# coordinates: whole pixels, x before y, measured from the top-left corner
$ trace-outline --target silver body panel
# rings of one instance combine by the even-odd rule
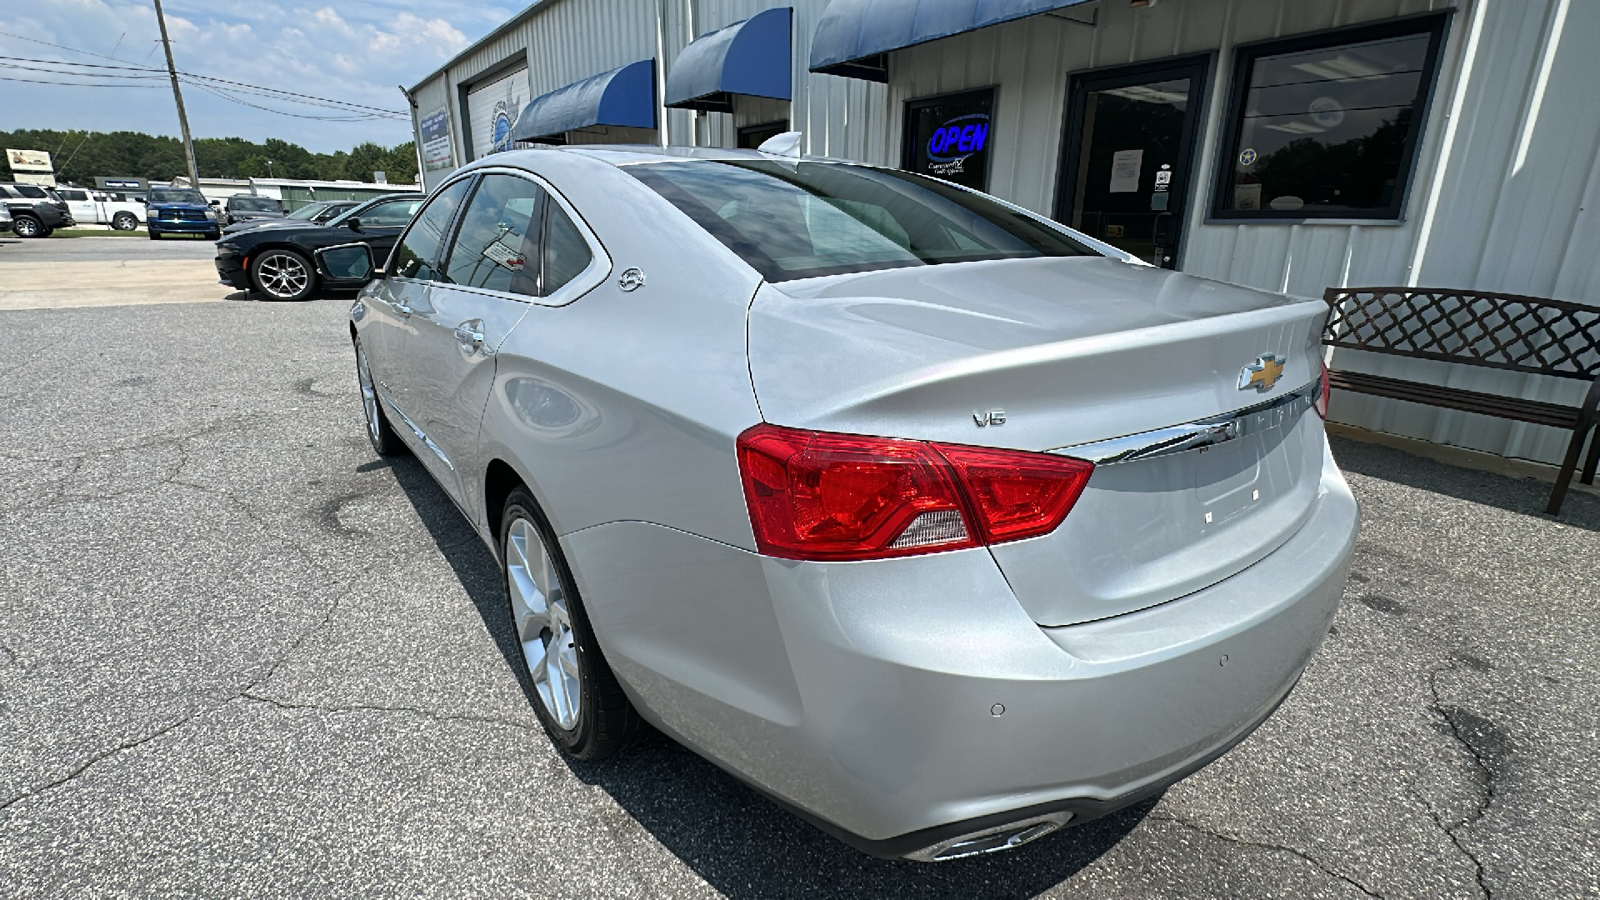
[[[1065,798],[1111,800],[1177,775],[1259,722],[1293,685],[1336,609],[1358,521],[1354,502],[1327,452],[1321,421],[1297,392],[1317,379],[1318,306],[1182,276],[1112,257],[967,262],[771,284],[625,169],[669,158],[735,156],[736,152],[576,149],[504,152],[460,171],[518,171],[551,189],[590,239],[597,262],[567,293],[538,299],[390,278],[364,287],[352,316],[397,429],[497,553],[490,470],[508,468],[529,487],[556,531],[607,659],[643,716],[731,772],[837,829],[872,841]],[[758,555],[734,455],[736,436],[759,423],[1094,456],[1102,463],[1063,527],[1028,541],[874,562],[810,563]],[[1239,368],[1266,353],[1288,360],[1280,382],[1265,394],[1238,391]],[[1175,426],[1212,427],[1214,439],[1139,457],[1127,451],[1161,442]],[[1004,411],[980,429],[974,414]],[[1233,412],[1266,404],[1233,426]]]

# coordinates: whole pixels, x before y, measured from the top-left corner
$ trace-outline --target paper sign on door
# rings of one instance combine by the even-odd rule
[[[1116,151],[1113,155],[1109,193],[1126,193],[1138,191],[1142,162],[1142,149]]]

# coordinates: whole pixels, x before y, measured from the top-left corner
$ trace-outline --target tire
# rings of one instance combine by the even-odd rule
[[[52,236],[56,228],[49,227],[45,227],[42,232],[38,236],[42,238],[48,238]]]
[[[34,238],[47,236],[47,232],[40,220],[30,215],[16,215],[13,220],[12,230],[18,237],[27,238]]]
[[[134,231],[140,223],[134,214],[127,212],[120,212],[114,215],[111,226],[114,230],[121,231]]]
[[[602,654],[575,587],[571,572],[547,523],[526,488],[519,486],[506,498],[501,524],[502,577],[517,640],[533,689],[533,707],[550,738],[567,756],[588,761],[603,759],[623,749],[639,733],[641,721]]]
[[[371,375],[369,362],[359,337],[353,337],[353,344],[356,360],[358,383],[362,396],[367,435],[374,450],[380,457],[388,457],[402,453],[405,447],[382,410],[381,400],[376,393],[375,382]]]
[[[148,235],[150,240],[160,240],[161,236],[160,233],[152,229],[148,230]]]
[[[296,301],[307,299],[315,289],[316,281],[310,262],[304,255],[292,250],[277,248],[266,251],[251,259],[249,273],[251,282],[256,290],[275,300]]]
[[[220,240],[221,235],[220,230],[216,230],[209,232],[207,232],[205,236],[206,240],[214,242]]]

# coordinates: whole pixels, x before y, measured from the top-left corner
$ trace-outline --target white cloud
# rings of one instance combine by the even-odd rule
[[[177,65],[189,72],[402,112],[408,111],[396,85],[415,83],[473,40],[499,24],[521,7],[459,0],[348,1],[333,7],[324,0],[217,4],[214,0],[163,0]],[[127,64],[159,66],[162,62],[154,13],[148,0],[53,0],[49,3],[0,6],[0,30],[95,53],[112,53]],[[165,82],[157,80],[122,89],[6,83],[6,127],[176,132],[176,118]],[[365,139],[389,145],[411,139],[408,120],[329,121],[289,117],[249,108],[193,86],[184,88],[192,131],[199,137],[238,136],[254,140],[277,136],[322,151],[345,149]],[[108,64],[112,62],[0,35],[0,55]],[[331,110],[241,95],[250,102],[308,116],[341,115]]]

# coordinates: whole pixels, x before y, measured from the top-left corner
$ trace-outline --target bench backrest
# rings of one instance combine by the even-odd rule
[[[1323,343],[1337,347],[1583,380],[1600,379],[1600,308],[1562,301],[1507,294],[1428,288],[1380,287],[1329,288],[1323,297],[1331,309]]]

